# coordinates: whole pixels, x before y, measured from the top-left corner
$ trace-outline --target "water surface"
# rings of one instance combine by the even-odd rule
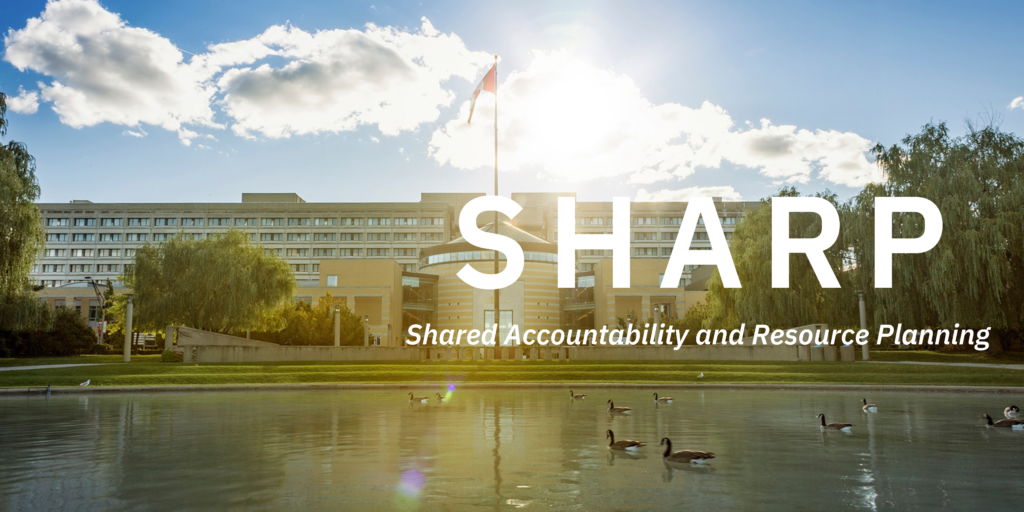
[[[721,509],[725,510],[924,509],[1017,509],[1024,501],[1024,433],[982,427],[981,412],[997,417],[1016,395],[912,393],[874,393],[867,397],[881,408],[879,414],[862,413],[859,393],[841,392],[661,390],[676,399],[673,404],[655,405],[651,390],[573,389],[588,395],[586,401],[570,401],[568,388],[551,390],[455,389],[447,403],[410,404],[402,391],[211,392],[0,398],[0,510],[351,510],[374,509],[415,510],[574,510]],[[707,467],[668,467],[661,459],[660,437],[671,437],[675,448],[714,451],[718,456]],[[617,437],[650,442],[636,457],[608,451],[605,430],[613,428]],[[815,414],[824,413],[829,421],[856,423],[852,435],[820,432]],[[609,416],[606,399],[634,409],[630,416]]]

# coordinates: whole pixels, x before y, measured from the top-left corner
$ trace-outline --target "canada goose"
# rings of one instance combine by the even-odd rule
[[[570,389],[570,394],[572,399],[576,400],[577,399],[581,400],[585,400],[586,394],[576,394],[571,390]]]
[[[608,412],[613,413],[630,414],[632,409],[628,407],[615,407],[612,400],[608,400],[609,407]]]
[[[822,419],[821,420],[821,431],[830,430],[838,430],[849,433],[852,432],[852,427],[856,425],[852,424],[844,423],[830,423],[826,424],[826,420],[824,414],[820,414],[815,417]]]
[[[1004,410],[1004,416],[1008,419],[1017,419],[1020,415],[1020,410],[1016,405],[1011,405]]]
[[[637,450],[646,445],[646,443],[632,440],[625,440],[615,441],[613,430],[608,429],[606,435],[606,439],[610,439],[609,449],[618,450]]]
[[[994,422],[990,416],[987,413],[982,415],[982,418],[986,419],[988,427],[1006,428],[1010,428],[1014,430],[1024,430],[1024,420],[1018,419],[1004,419]]]
[[[652,394],[654,395],[655,402],[666,403],[672,403],[674,399],[671,397],[659,397],[657,393]]]
[[[410,398],[410,402],[413,402],[418,401],[422,403],[427,403],[428,399],[428,397],[424,396],[418,397],[414,397],[412,392],[408,393]]]
[[[445,401],[446,403],[446,398],[438,393],[436,393],[438,402],[444,403]]]
[[[672,452],[672,445],[670,439],[666,437],[662,439],[660,444],[667,446],[662,458],[667,462],[684,463],[693,463],[697,464],[707,462],[711,459],[716,458],[714,453],[701,451],[683,450]]]
[[[868,404],[866,399],[862,399],[863,404],[864,404],[862,408],[865,412],[873,413],[877,413],[878,411],[877,406],[874,404]]]

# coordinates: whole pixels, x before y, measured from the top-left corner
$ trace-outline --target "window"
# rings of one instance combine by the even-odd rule
[[[46,226],[69,226],[69,219],[65,218],[48,218]]]
[[[261,218],[261,226],[284,226],[284,218]]]
[[[357,257],[362,255],[362,249],[356,248],[355,249],[349,248],[343,248],[339,250],[339,256],[344,257],[350,257],[354,256]]]
[[[413,257],[417,256],[417,249],[413,248],[395,248],[394,251],[394,256],[398,257],[401,256],[413,256]]]
[[[78,227],[91,226],[96,226],[96,218],[75,218],[74,221],[74,226]]]
[[[71,257],[93,257],[94,253],[94,249],[72,249],[71,252]]]
[[[286,236],[288,241],[310,241],[310,233],[290,233]]]
[[[345,226],[360,226],[364,224],[363,219],[361,218],[340,218],[340,225]]]
[[[399,226],[414,226],[418,224],[418,218],[394,218],[394,225]]]
[[[656,218],[652,217],[633,217],[633,225],[655,225]]]
[[[57,280],[40,280],[40,284],[45,287],[56,287],[61,285],[63,281]]]
[[[651,232],[637,232],[633,234],[636,241],[642,241],[657,240],[658,234]]]
[[[168,236],[168,234],[164,233],[157,233],[153,234],[153,241],[158,242],[166,241]]]
[[[587,249],[585,250],[578,250],[577,253],[581,256],[597,256],[599,257],[604,256],[604,250],[600,249]]]
[[[200,218],[181,218],[181,226],[202,226],[204,219]]]
[[[62,257],[66,254],[64,249],[47,249],[45,253],[45,257]]]
[[[287,249],[287,256],[291,257],[304,256],[308,256],[309,252],[309,249],[304,248],[296,249]]]
[[[391,218],[366,218],[366,225],[371,226],[383,226],[390,225]]]
[[[723,226],[728,225],[735,225],[738,218],[734,217],[720,217],[720,221]]]
[[[658,256],[658,249],[653,247],[649,248],[645,248],[641,247],[642,248],[634,248],[634,256]]]
[[[678,288],[683,288],[689,283],[689,279],[681,276],[677,285]],[[659,273],[659,288],[664,280],[664,273]]]
[[[260,241],[264,242],[268,242],[268,241],[272,242],[277,241],[277,242],[282,241],[283,237],[282,233],[261,233],[260,236]]]
[[[308,272],[308,269],[309,265],[307,264],[291,264],[291,269],[292,267],[293,272]]]
[[[671,232],[663,232],[661,235],[661,239],[664,241],[672,241],[676,240],[677,237],[677,233]]]
[[[326,257],[333,257],[335,249],[313,249],[313,256]]]
[[[95,241],[95,234],[86,234],[78,233],[73,235],[73,242]]]
[[[257,240],[256,235],[256,233],[246,233],[247,236],[250,242],[254,242]]]
[[[444,217],[434,217],[432,218],[421,218],[421,225],[428,226],[444,226]]]
[[[396,241],[416,241],[416,233],[395,233],[393,240]]]
[[[122,239],[122,235],[118,233],[105,233],[100,235],[100,242],[120,242]]]
[[[225,227],[230,226],[230,218],[212,218],[208,220],[208,226],[214,226]]]
[[[594,269],[594,265],[593,263],[587,264],[585,263],[581,263],[580,265],[579,263],[580,271],[593,271]]]
[[[135,256],[137,250],[135,249],[125,249],[125,257],[132,258]]]
[[[604,225],[604,217],[586,217],[578,219],[579,226]]]
[[[334,233],[315,233],[314,236],[314,241],[336,241],[337,235]]]
[[[88,310],[88,321],[92,322],[96,322],[101,320],[101,313],[102,309],[101,309],[100,305],[90,304]]]
[[[333,287],[337,286],[337,275],[328,275],[326,279],[326,285],[329,286]]]
[[[150,226],[150,219],[146,218],[128,218],[128,226]]]
[[[235,218],[235,226],[257,226],[257,218]]]
[[[668,217],[661,219],[661,225],[681,225],[682,217]]]
[[[415,264],[401,264],[400,266],[403,270],[404,271],[409,272],[413,272],[417,271],[417,265]]]
[[[123,226],[123,219],[119,218],[105,218],[101,220],[101,226]]]
[[[67,234],[59,234],[51,233],[46,235],[46,241],[51,242],[67,242]]]
[[[148,234],[144,233],[127,233],[126,236],[126,241],[131,242],[144,242],[148,240]]]
[[[312,272],[318,273],[320,270],[320,265],[318,264],[311,264]]]
[[[74,264],[70,266],[70,272],[75,273],[86,273],[90,272],[91,265],[83,264]]]
[[[177,218],[158,218],[154,220],[155,226],[177,226]]]
[[[311,223],[310,219],[306,218],[288,218],[288,226],[309,226]]]
[[[314,226],[337,226],[337,218],[316,218],[312,220]]]
[[[120,257],[120,249],[98,249],[98,257]]]
[[[673,249],[671,248],[664,247],[662,248],[661,249],[661,255],[664,256],[671,256]]]
[[[340,241],[362,241],[362,235],[357,233],[356,234],[350,233],[344,233],[340,234]]]
[[[705,241],[709,240],[708,235],[706,232],[694,232],[692,240],[697,241]]]
[[[125,267],[125,273],[128,274],[132,274],[134,271],[135,264],[126,264]]]
[[[421,233],[421,241],[443,241],[443,233]]]
[[[101,264],[97,266],[97,272],[106,273],[115,273],[119,271],[119,265],[115,264]]]
[[[383,256],[385,257],[389,255],[389,249],[385,248],[371,248],[367,250],[367,257],[379,257]]]
[[[264,251],[265,255],[270,256],[281,256],[282,254],[282,249],[276,248],[278,249],[264,249]]]
[[[366,233],[366,241],[370,242],[377,241],[388,241],[388,233]]]
[[[42,267],[42,273],[60,273],[64,271],[64,265],[48,264],[44,264]]]

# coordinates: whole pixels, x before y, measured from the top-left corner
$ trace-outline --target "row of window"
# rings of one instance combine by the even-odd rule
[[[681,225],[683,217],[632,217],[632,225],[637,226],[670,225]],[[583,217],[575,219],[578,226],[613,226],[612,218],[600,217]],[[723,226],[727,225],[731,226],[736,224],[740,218],[736,217],[720,216],[719,221]],[[701,216],[698,220],[698,225],[703,225],[705,220]],[[559,224],[556,216],[555,221],[555,227]]]
[[[33,266],[33,272],[38,273],[64,273],[66,267],[68,272],[73,273],[91,273],[94,266],[89,264],[73,264],[69,265],[59,264],[44,264]],[[120,264],[96,264],[95,271],[101,273],[113,273],[120,272]]]
[[[457,261],[493,260],[494,256],[493,251],[464,251],[458,252],[439,254],[429,256],[420,260],[420,265],[427,265]],[[528,261],[537,261],[557,263],[559,255],[552,253],[528,251],[524,251],[524,258]]]
[[[127,241],[131,242],[164,241],[181,233],[99,233],[98,238],[96,233],[71,233],[70,240],[74,242],[92,242],[98,240],[102,242],[116,242]],[[261,241],[309,241],[362,241],[364,237],[362,233],[261,233],[259,239]],[[365,233],[365,241],[387,241],[392,240],[397,242],[406,241],[443,241],[443,233],[437,233],[411,233]],[[66,242],[70,239],[68,233],[47,233],[46,242]],[[203,233],[183,233],[184,239],[203,239]],[[249,238],[253,241],[257,240],[255,233],[249,233]]]
[[[204,225],[213,226],[285,226],[385,226],[389,225],[402,226],[444,226],[444,217],[419,218],[411,217],[327,218],[234,218],[232,224],[232,218],[174,218],[127,218],[127,225],[124,218],[77,218],[73,219],[73,226],[80,227],[99,226],[179,226],[200,226]],[[71,226],[70,218],[47,218],[46,226],[50,227]]]

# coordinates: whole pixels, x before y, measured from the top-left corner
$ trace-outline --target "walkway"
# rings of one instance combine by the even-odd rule
[[[0,367],[0,371],[36,370],[42,369],[65,368],[72,367],[93,366],[109,364],[117,364],[115,363],[84,363],[82,364],[66,364],[44,365],[16,366],[12,366]]]
[[[1024,365],[1018,364],[997,364],[975,363],[960,363],[938,362],[897,361],[859,361],[862,362],[877,364],[905,364],[928,365],[951,366],[988,368],[999,369],[1024,370]]]

